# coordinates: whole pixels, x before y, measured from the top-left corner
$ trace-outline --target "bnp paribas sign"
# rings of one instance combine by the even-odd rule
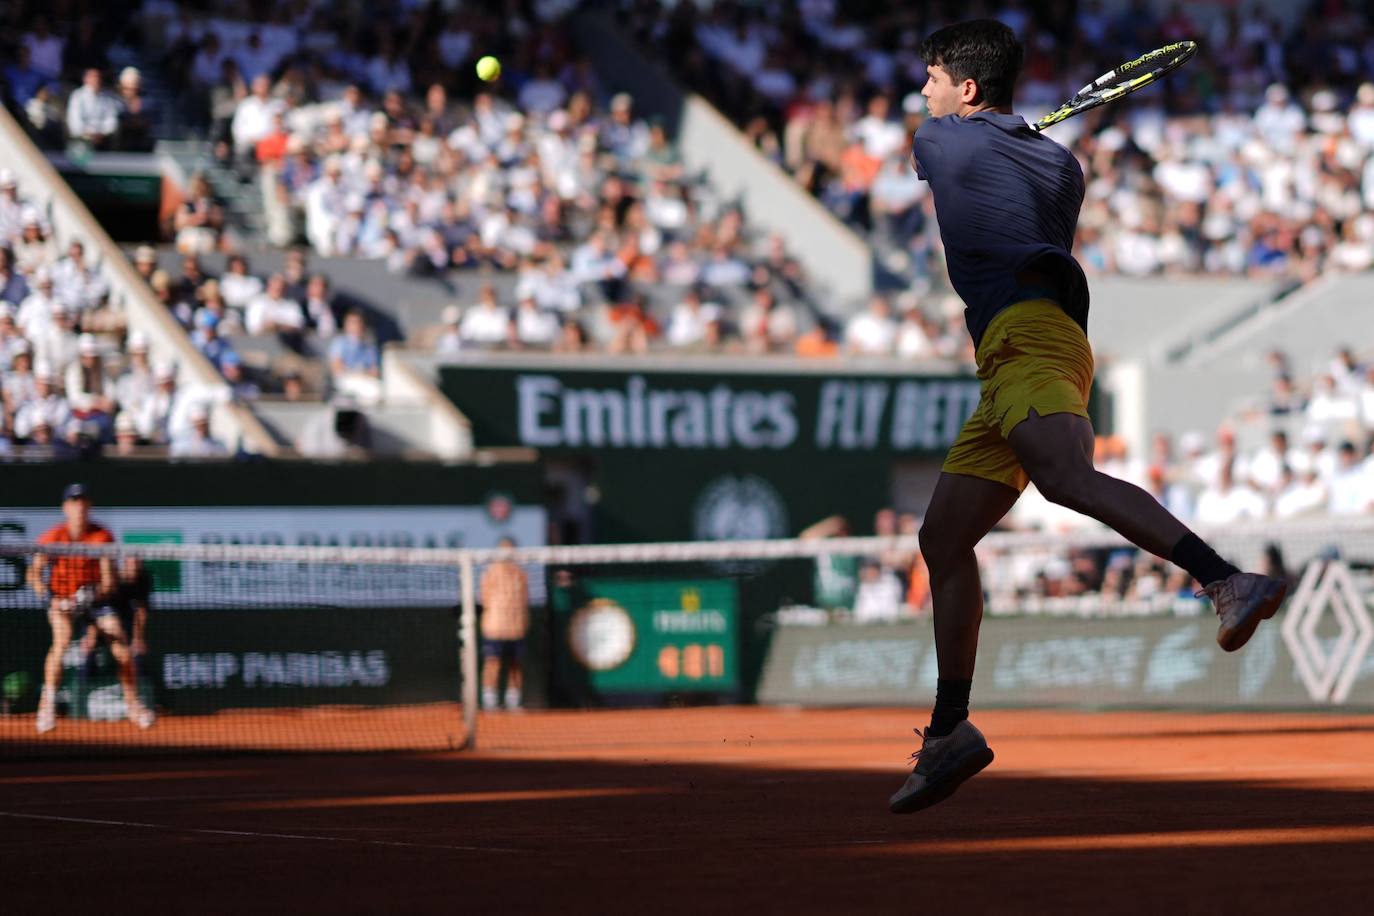
[[[942,453],[953,441],[979,399],[978,381],[970,377],[828,376],[817,374],[715,374],[682,372],[538,370],[453,365],[442,370],[443,388],[473,423],[475,441],[482,446],[518,445],[548,450],[611,450],[888,452],[922,454]]]

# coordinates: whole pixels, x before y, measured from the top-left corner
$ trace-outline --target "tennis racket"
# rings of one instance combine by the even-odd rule
[[[1056,110],[1037,120],[1032,126],[1038,131],[1127,95],[1155,82],[1179,67],[1196,54],[1197,42],[1186,40],[1164,46],[1123,64],[1104,74],[1078,91],[1073,97]]]

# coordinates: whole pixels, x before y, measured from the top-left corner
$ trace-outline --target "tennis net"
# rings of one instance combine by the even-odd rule
[[[0,755],[78,755],[146,749],[182,751],[561,750],[667,744],[690,731],[693,707],[752,705],[929,707],[937,677],[928,582],[914,535],[895,537],[488,549],[414,549],[121,544],[99,547],[0,543]],[[1214,645],[1215,619],[1186,576],[1104,532],[992,535],[980,548],[988,618],[983,627],[975,692],[978,706],[1184,709],[1374,709],[1374,629],[1368,604],[1374,589],[1374,518],[1228,527],[1203,534],[1239,565],[1288,576],[1294,588],[1285,610],[1240,653],[1224,654]],[[49,608],[32,589],[34,556],[42,552],[52,575],[63,560],[107,558],[122,590],[141,567],[151,579],[146,626],[140,631],[129,601],[100,599],[72,613],[72,643],[61,655],[53,730],[39,733],[44,663],[53,639]],[[118,633],[133,652],[136,677],[131,691],[120,679]],[[128,720],[142,705],[157,715],[150,729]]]
[[[6,543],[0,549],[0,756],[81,754],[142,749],[281,751],[439,750],[461,747],[470,737],[462,712],[459,620],[460,568],[451,551],[164,545],[42,545]],[[59,683],[45,692],[45,663],[56,667]],[[53,719],[42,723],[46,693]],[[33,585],[41,580],[51,591],[40,597]],[[53,641],[70,632],[65,651]]]

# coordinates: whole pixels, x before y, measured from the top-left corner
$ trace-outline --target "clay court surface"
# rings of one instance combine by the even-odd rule
[[[484,718],[482,751],[368,754],[184,754],[100,759],[12,759],[18,719],[0,726],[0,897],[7,912],[579,913],[1130,912],[1369,912],[1374,882],[1374,716],[980,711],[976,717],[998,756],[992,767],[944,804],[907,818],[888,815],[884,800],[900,784],[923,711],[816,711],[739,708],[617,713],[531,713]],[[186,726],[168,718],[154,730],[170,742]]]

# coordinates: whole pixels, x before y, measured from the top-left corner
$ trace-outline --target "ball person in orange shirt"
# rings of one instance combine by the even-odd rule
[[[525,643],[530,621],[528,582],[524,570],[511,559],[498,559],[487,566],[480,579],[480,593],[482,605],[481,627],[483,660],[481,675],[483,708],[498,709],[498,692],[503,667],[506,675],[504,704],[511,710],[522,706],[523,670]],[[504,536],[497,545],[505,551],[515,548],[515,540]]]
[[[27,582],[42,601],[48,602],[48,618],[52,632],[52,643],[45,661],[43,686],[36,723],[39,734],[53,730],[56,725],[56,695],[61,683],[63,659],[75,632],[91,621],[109,639],[111,653],[115,658],[130,720],[145,729],[153,724],[154,716],[138,699],[134,666],[128,638],[114,608],[106,600],[117,585],[112,558],[94,558],[36,553],[30,566]],[[90,519],[91,502],[85,485],[73,483],[64,490],[62,508],[64,520],[38,537],[39,544],[102,544],[115,542],[110,532]]]

